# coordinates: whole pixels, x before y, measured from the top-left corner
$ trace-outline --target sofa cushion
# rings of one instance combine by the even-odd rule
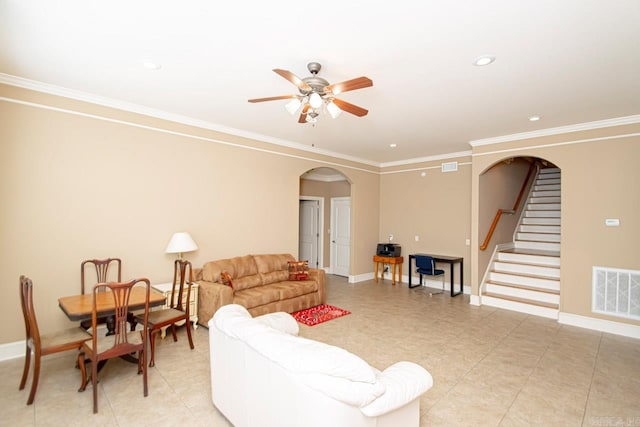
[[[272,285],[268,285],[264,286],[247,288],[240,290],[235,287],[234,302],[235,304],[239,304],[248,309],[255,307],[260,306],[276,301],[280,300],[280,289]],[[234,285],[237,285],[237,281],[234,281]]]
[[[282,300],[294,298],[303,295],[315,292],[318,290],[317,282],[308,280],[306,281],[284,281],[270,285],[268,285],[278,290],[279,294],[279,299]]]
[[[221,282],[220,276],[222,271],[227,271],[234,280],[234,288],[238,289],[235,279],[258,274],[257,267],[253,257],[250,255],[208,262],[203,267],[202,276],[203,274],[203,280],[213,282]]]
[[[263,255],[253,255],[258,271],[261,276],[263,285],[266,285],[279,282],[284,280],[288,280],[288,274],[287,265],[288,261],[295,260],[293,256],[289,254],[267,254]]]
[[[248,336],[245,342],[251,347],[266,357],[284,368],[293,372],[307,374],[321,374],[353,381],[373,384],[377,382],[376,370],[359,357],[341,348],[320,342],[283,333],[273,329]],[[246,327],[247,324],[240,323],[233,326],[235,336],[242,335],[237,329]]]

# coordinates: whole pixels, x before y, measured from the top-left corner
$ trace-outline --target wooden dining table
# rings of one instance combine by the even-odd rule
[[[93,304],[93,293],[87,293],[62,297],[58,298],[59,306],[71,321],[78,321],[89,320],[92,318]],[[115,308],[113,296],[108,292],[97,292],[96,297],[97,317],[107,317],[107,325],[108,335],[113,333],[115,328],[113,318]],[[138,286],[132,288],[129,300],[129,310],[134,311],[144,309],[146,294],[146,288]],[[149,307],[164,306],[166,297],[164,295],[151,289],[149,299]],[[108,318],[112,319],[111,323]]]

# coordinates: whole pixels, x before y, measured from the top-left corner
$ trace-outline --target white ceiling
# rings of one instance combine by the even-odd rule
[[[105,103],[124,103],[155,110],[161,114],[278,143],[300,145],[318,151],[324,150],[383,166],[409,160],[471,150],[468,141],[640,114],[640,0],[493,0],[443,1],[427,0],[365,1],[325,0],[321,2],[264,1],[72,0],[46,1],[0,0],[0,70],[2,81],[14,81],[14,76],[101,97]],[[289,70],[302,78],[308,75],[306,64],[313,60],[324,65],[319,75],[333,83],[365,75],[373,80],[375,86],[342,94],[338,97],[370,110],[363,119],[344,113],[338,119],[322,116],[314,127],[300,124],[284,110],[285,100],[252,104],[247,99],[297,93],[296,87],[270,70],[277,68]],[[473,59],[484,54],[494,55],[497,61],[486,67],[472,66]],[[163,65],[156,72],[141,66],[147,60]],[[540,122],[527,121],[530,115],[541,115]]]

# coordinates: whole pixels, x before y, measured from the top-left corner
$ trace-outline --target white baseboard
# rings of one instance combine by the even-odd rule
[[[470,295],[470,300],[469,304],[475,306],[481,306],[481,298],[477,295]]]
[[[369,280],[373,280],[374,278],[374,274],[375,273],[371,272],[370,273],[366,273],[358,275],[353,275],[349,276],[349,283],[356,283]]]
[[[559,323],[593,330],[640,339],[640,326],[623,323],[602,319],[560,312],[558,319]]]
[[[4,361],[13,359],[25,356],[25,348],[26,344],[24,340],[16,342],[3,344],[0,344],[0,361]]]

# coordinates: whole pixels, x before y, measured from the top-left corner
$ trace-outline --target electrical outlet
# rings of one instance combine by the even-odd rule
[[[388,237],[390,242],[393,241],[394,237],[394,236],[393,234],[389,234],[389,235]]]
[[[467,245],[465,246],[470,246],[470,239],[466,239],[465,244]]]
[[[415,235],[414,238],[417,243],[419,240],[419,235]]]

